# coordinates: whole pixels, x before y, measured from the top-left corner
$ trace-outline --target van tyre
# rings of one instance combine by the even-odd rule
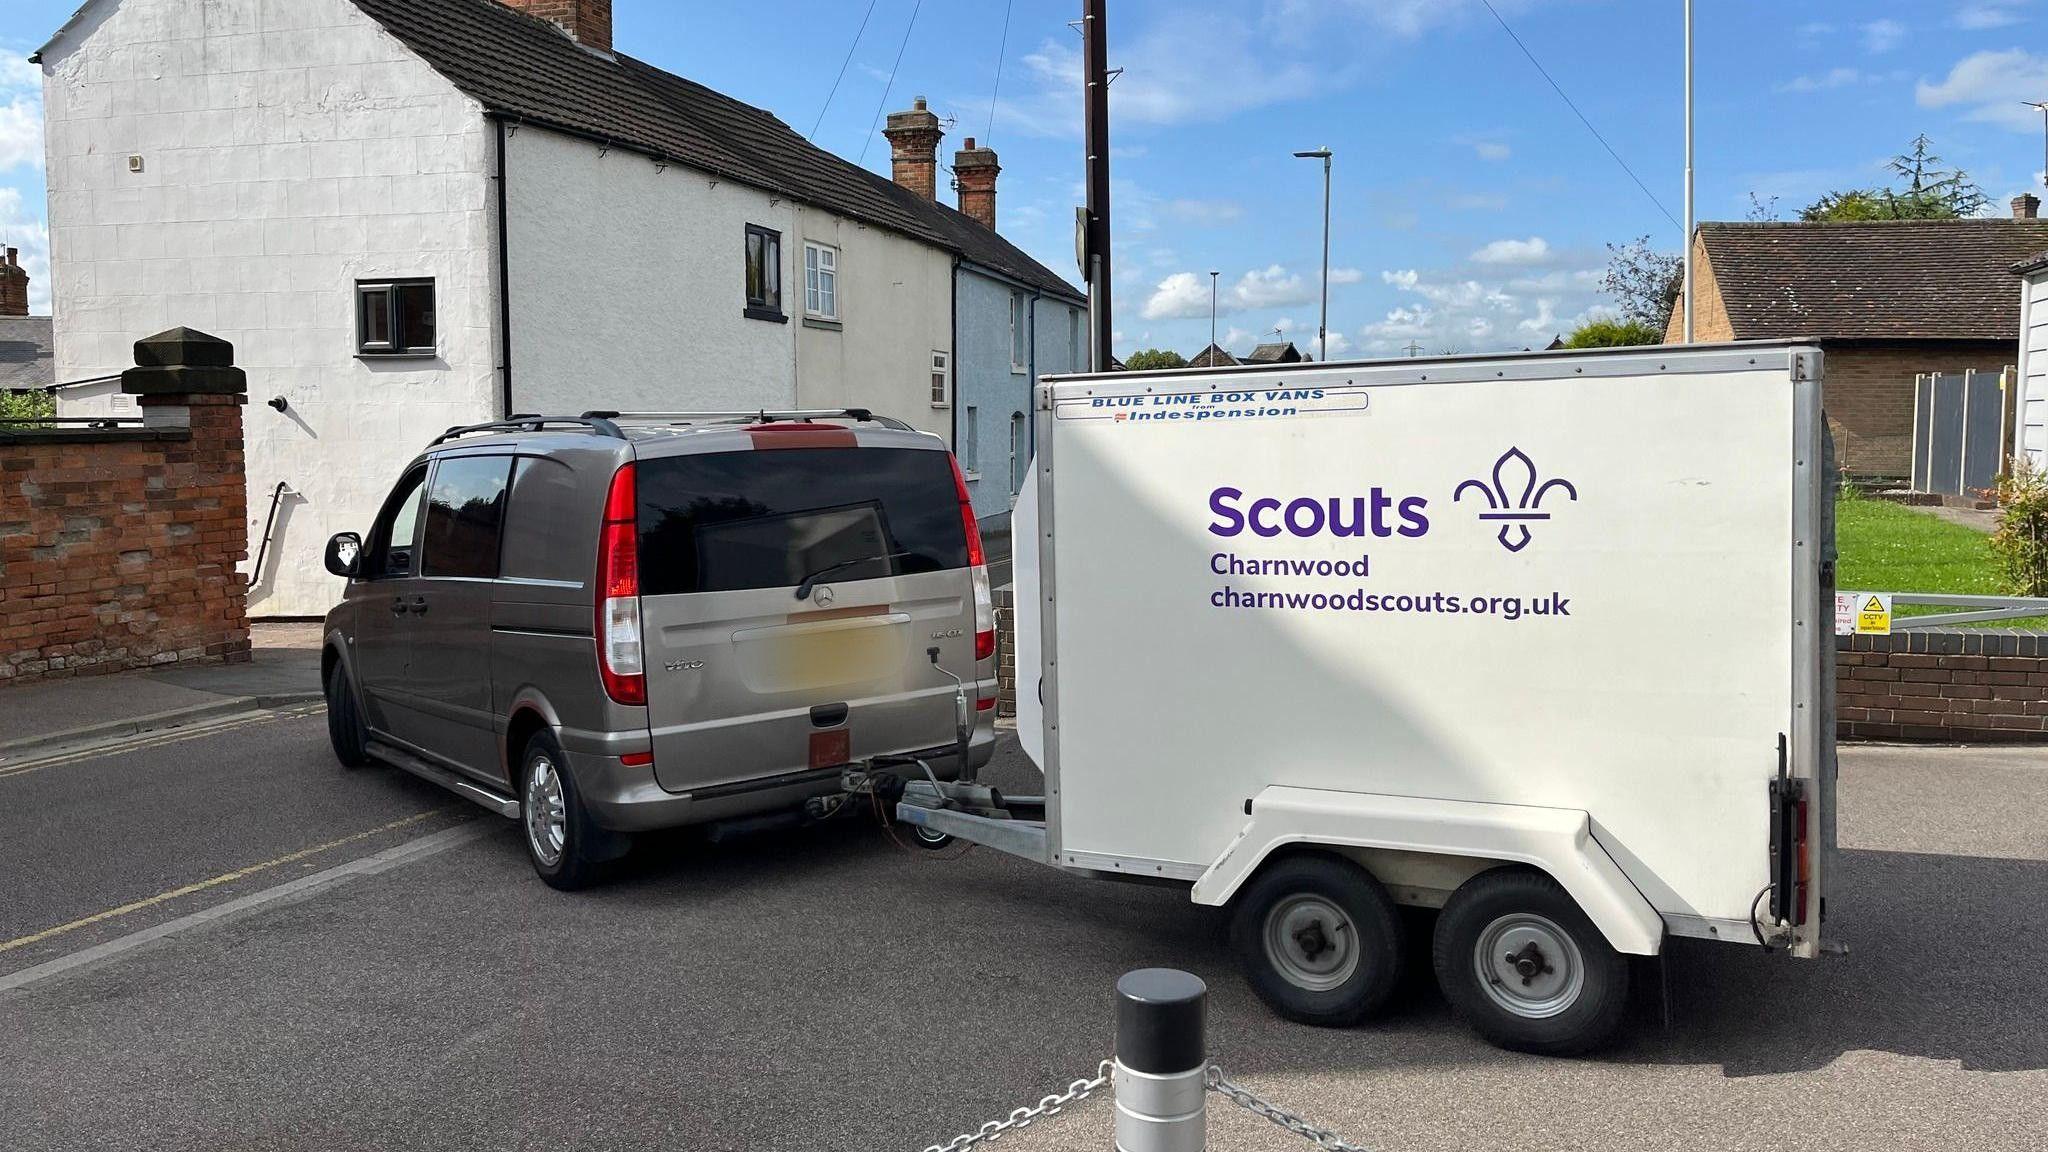
[[[540,878],[551,887],[568,892],[581,889],[599,881],[603,863],[600,854],[590,851],[603,836],[591,823],[560,748],[552,734],[543,730],[528,739],[521,755],[520,790],[522,835],[529,859]]]
[[[1335,1028],[1355,1024],[1383,1010],[1401,980],[1404,954],[1404,931],[1393,903],[1380,883],[1359,864],[1334,856],[1306,855],[1285,858],[1264,868],[1237,898],[1231,929],[1232,944],[1257,995],[1286,1020]]]
[[[1544,1055],[1567,1056],[1585,1053],[1609,1044],[1621,1026],[1628,998],[1629,970],[1626,958],[1614,950],[1565,890],[1546,874],[1520,869],[1498,869],[1474,877],[1454,893],[1441,912],[1433,936],[1433,964],[1440,987],[1456,1013],[1481,1036],[1498,1047]]]
[[[367,734],[343,665],[338,660],[329,671],[324,688],[328,731],[335,756],[344,767],[358,768],[370,763],[367,748]]]

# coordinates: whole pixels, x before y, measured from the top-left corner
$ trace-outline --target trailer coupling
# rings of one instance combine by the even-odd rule
[[[891,773],[878,773],[869,768],[848,768],[841,783],[849,794],[871,791],[892,804],[897,820],[917,828],[981,845],[1040,863],[1049,863],[1044,797],[1033,796],[1007,797],[995,788],[972,781],[941,781],[923,761],[907,761],[922,770],[924,779],[900,780]],[[887,767],[880,759],[872,767]]]

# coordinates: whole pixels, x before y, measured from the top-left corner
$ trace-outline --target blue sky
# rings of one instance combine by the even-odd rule
[[[1111,64],[1127,70],[1114,86],[1113,169],[1117,233],[1116,347],[1170,346],[1190,355],[1208,341],[1209,270],[1222,272],[1220,334],[1239,351],[1278,327],[1306,347],[1314,336],[1320,237],[1320,173],[1288,153],[1325,144],[1336,151],[1331,304],[1332,352],[1487,351],[1544,343],[1603,305],[1597,284],[1606,244],[1645,235],[1676,252],[1681,201],[1680,0],[1492,0],[1499,12],[1663,205],[1653,204],[1550,87],[1479,0],[1110,0]],[[2042,179],[2042,121],[2018,101],[2048,99],[2048,0],[1865,0],[1859,3],[1699,0],[1697,196],[1701,219],[1742,219],[1754,192],[1788,216],[1826,190],[1882,182],[1882,163],[1922,131],[1993,196],[1995,209]],[[1077,0],[878,0],[857,43],[866,0],[753,0],[749,4],[616,0],[618,48],[768,109],[830,149],[886,172],[888,146],[870,131],[877,115],[923,94],[951,124],[944,154],[972,134],[999,150],[1001,229],[1054,269],[1074,278],[1071,219],[1082,194]],[[46,308],[38,74],[20,60],[68,18],[77,0],[7,0],[0,29],[0,236],[24,249]],[[850,67],[825,102],[851,43]]]

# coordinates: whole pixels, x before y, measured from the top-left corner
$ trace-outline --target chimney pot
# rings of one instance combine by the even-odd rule
[[[2039,211],[2042,201],[2031,193],[2024,193],[2012,200],[2011,205],[2013,218],[2017,220],[2034,220],[2039,218]]]
[[[898,184],[928,199],[936,199],[936,152],[943,134],[938,117],[928,110],[925,97],[915,98],[911,110],[888,114],[883,134],[890,141],[892,152],[892,178]]]
[[[613,0],[500,0],[508,6],[557,24],[580,44],[606,54],[613,53]]]

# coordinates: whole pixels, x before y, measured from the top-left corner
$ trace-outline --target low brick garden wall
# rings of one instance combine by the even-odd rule
[[[1886,636],[1837,637],[1838,733],[1845,738],[1951,742],[2048,741],[2048,633],[1987,630],[1904,632]]]
[[[231,346],[202,334],[178,330],[137,344],[138,367],[123,375],[124,390],[137,395],[144,425],[99,428],[56,424],[0,425],[0,685],[197,660],[241,661],[250,658],[244,580],[236,564],[246,556],[247,536],[241,405],[246,401],[242,372],[231,367]]]

